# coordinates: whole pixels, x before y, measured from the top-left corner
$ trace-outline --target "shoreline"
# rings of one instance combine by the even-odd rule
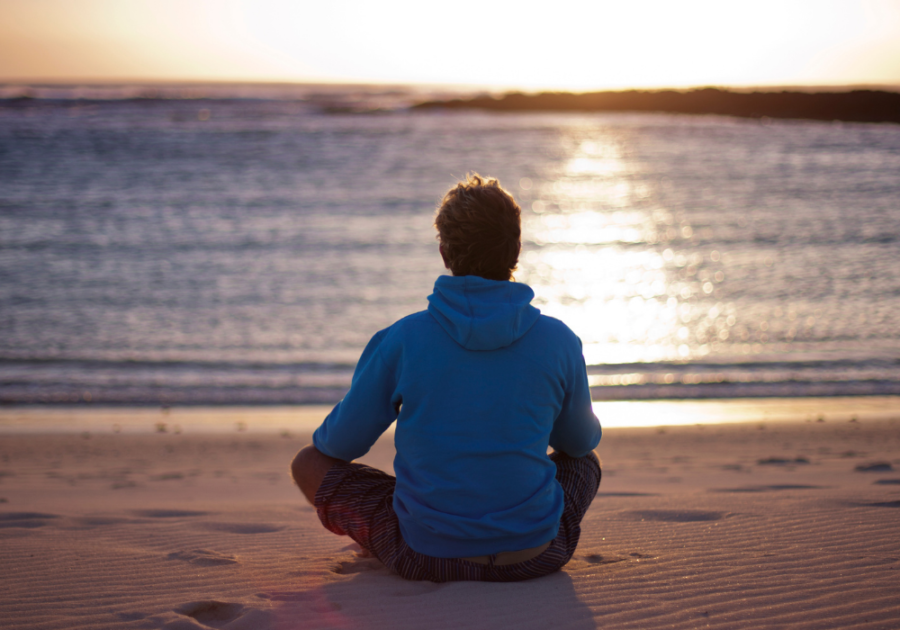
[[[180,407],[136,406],[92,406],[21,405],[0,407],[0,435],[38,433],[58,434],[171,433],[223,434],[240,433],[289,435],[315,429],[332,409],[333,405],[259,406],[186,406]],[[621,428],[748,423],[819,422],[841,422],[900,419],[900,396],[861,396],[851,397],[758,398],[669,400],[593,401],[594,410],[604,429]]]

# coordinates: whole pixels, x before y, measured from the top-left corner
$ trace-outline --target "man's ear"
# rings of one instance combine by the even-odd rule
[[[439,244],[439,251],[446,269],[450,269],[450,264],[446,254],[444,248],[443,244]]]

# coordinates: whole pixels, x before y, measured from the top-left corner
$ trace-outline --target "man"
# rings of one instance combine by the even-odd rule
[[[543,315],[529,303],[535,294],[526,285],[512,281],[520,249],[520,208],[498,181],[474,174],[447,192],[435,218],[442,258],[453,275],[438,277],[427,310],[407,316],[374,336],[360,358],[348,393],[314,433],[313,444],[300,451],[292,463],[292,475],[328,530],[348,535],[403,578],[439,582],[455,580],[516,581],[558,571],[573,555],[580,533],[580,522],[600,486],[600,463],[593,451],[602,436],[599,422],[593,413],[580,341],[564,323]],[[351,461],[364,455],[395,419],[395,476]]]

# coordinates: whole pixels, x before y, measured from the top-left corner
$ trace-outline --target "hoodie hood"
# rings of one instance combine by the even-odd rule
[[[527,333],[539,317],[540,311],[529,304],[534,296],[532,289],[525,284],[507,281],[494,281],[475,276],[440,276],[435,283],[433,294],[428,297],[428,311],[451,338],[467,350],[484,351],[500,349],[510,345]]]

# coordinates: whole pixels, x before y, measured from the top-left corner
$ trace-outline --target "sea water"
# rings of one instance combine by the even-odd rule
[[[497,177],[523,208],[523,249],[515,279],[533,287],[537,308],[566,322],[581,337],[595,400],[767,396],[900,395],[900,126],[651,114],[420,112],[407,108],[418,96],[405,90],[352,89],[332,90],[221,87],[213,89],[40,88],[21,99],[21,89],[0,88],[0,401],[8,403],[243,404],[334,403],[347,390],[356,360],[371,335],[407,314],[424,309],[435,278],[445,272],[438,254],[432,215],[443,193],[470,170]]]

